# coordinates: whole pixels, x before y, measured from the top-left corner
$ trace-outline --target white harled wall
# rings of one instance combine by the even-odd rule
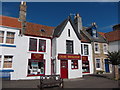
[[[57,74],[60,74],[60,60],[57,59],[57,57],[58,54],[66,54],[66,40],[72,40],[74,45],[73,44],[74,48],[74,54],[81,54],[81,45],[80,47],[81,43],[81,42],[78,38],[76,34],[73,29],[73,27],[72,27],[70,22],[68,20],[68,22],[60,36],[57,38],[56,39],[56,43],[55,41],[56,45],[56,60],[57,60],[56,63],[57,71],[56,69]],[[71,60],[68,60],[68,77],[69,79],[73,78],[82,77],[82,64],[81,60],[78,60],[78,68],[80,69],[71,69]],[[68,29],[70,29],[70,37],[68,37]]]

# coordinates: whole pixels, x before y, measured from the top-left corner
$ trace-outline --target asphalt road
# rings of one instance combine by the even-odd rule
[[[110,88],[108,89],[112,88],[116,88],[120,87],[118,83],[118,81],[113,80],[102,77],[92,76],[85,76],[82,78],[73,79],[67,80],[69,79],[64,79],[64,88],[107,88],[105,89]],[[37,88],[38,83],[39,85],[39,80],[19,80],[15,81],[2,81],[2,88],[27,88],[25,89],[30,88],[28,89],[33,88],[35,88],[33,89]],[[50,88],[46,88],[48,89]],[[51,90],[51,87],[50,89]]]

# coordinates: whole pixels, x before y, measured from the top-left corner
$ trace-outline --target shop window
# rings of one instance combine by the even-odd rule
[[[15,33],[13,32],[7,32],[6,41],[6,43],[13,44],[14,44],[14,37]]]
[[[37,60],[35,61],[30,59],[28,63],[28,75],[41,75],[45,74],[44,70],[45,71],[44,65],[45,66],[44,60]]]
[[[88,45],[84,45],[84,55],[88,55],[89,54],[88,49]]]
[[[29,47],[29,51],[37,51],[37,39],[31,38],[30,37]]]
[[[3,43],[4,39],[4,31],[0,31],[0,43]]]
[[[71,60],[71,69],[78,69],[78,60]]]
[[[73,54],[73,41],[71,41],[67,40],[66,43],[66,53],[69,54]]]
[[[95,43],[95,52],[99,52],[99,44],[97,43]]]
[[[13,56],[4,56],[4,63],[3,68],[12,68],[12,64]]]
[[[89,61],[87,60],[83,60],[82,63],[82,72],[85,73],[89,73]]]
[[[39,39],[39,52],[45,52],[46,48],[46,41],[44,40]]]
[[[96,68],[100,68],[100,59],[96,59]]]

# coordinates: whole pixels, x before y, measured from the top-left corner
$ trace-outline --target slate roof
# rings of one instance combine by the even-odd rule
[[[37,24],[28,22],[26,23],[27,25],[25,32],[25,35],[35,36],[42,37],[51,38],[52,36],[54,27],[52,27],[44,25]],[[11,17],[5,16],[0,16],[1,23],[0,24],[0,25],[14,28],[21,29],[21,22],[18,21],[18,18]],[[41,29],[44,29],[45,31],[46,32],[42,32]]]
[[[83,29],[81,30],[84,35],[92,42],[96,42],[107,43],[106,39],[101,35],[100,35],[98,31],[97,30],[98,35],[99,36],[95,38],[90,35],[87,31],[88,29],[92,29],[91,28],[83,27]]]
[[[81,40],[81,37],[75,25],[69,16],[67,19],[66,19],[59,25],[54,29],[53,37],[59,37],[63,31],[68,21],[70,21],[71,24],[79,40]]]

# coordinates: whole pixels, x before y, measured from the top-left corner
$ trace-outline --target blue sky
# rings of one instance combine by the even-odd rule
[[[83,26],[91,26],[89,25],[93,22],[96,22],[98,26],[98,31],[103,32],[107,32],[112,31],[112,26],[116,24],[118,24],[118,3],[116,2],[27,2],[27,21],[30,22],[36,23],[44,25],[52,26],[56,26],[58,25],[65,19],[70,15],[70,13],[74,14],[79,13],[82,18],[83,24]],[[2,2],[2,14],[6,16],[17,17],[18,19],[19,15],[19,6],[20,2]]]

